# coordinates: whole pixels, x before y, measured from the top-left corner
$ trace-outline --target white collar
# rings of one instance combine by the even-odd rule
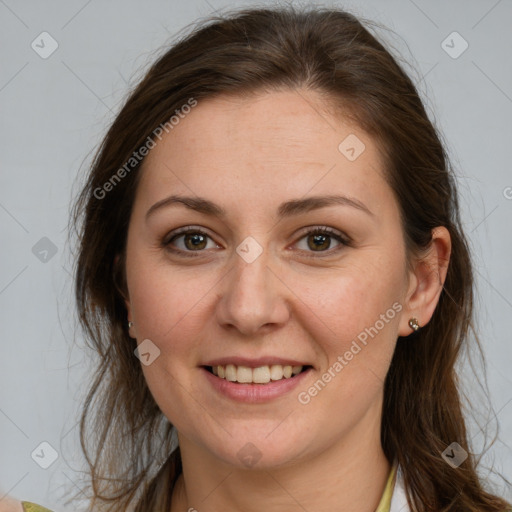
[[[400,466],[398,466],[396,476],[395,484],[391,500],[390,507],[390,512],[410,512],[410,510],[407,502],[402,473]]]

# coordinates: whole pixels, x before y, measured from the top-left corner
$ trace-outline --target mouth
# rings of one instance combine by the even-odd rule
[[[220,379],[239,384],[254,384],[267,385],[271,383],[295,378],[299,375],[313,368],[311,365],[286,365],[276,364],[253,367],[231,364],[221,365],[203,366],[206,371]]]

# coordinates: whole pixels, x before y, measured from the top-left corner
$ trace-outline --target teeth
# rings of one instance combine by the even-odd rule
[[[261,384],[264,384],[270,382],[271,378],[270,377],[270,371],[268,366],[264,366],[262,367],[254,368],[252,371],[252,378],[253,382]]]
[[[265,384],[271,381],[276,381],[291,377],[298,374],[302,371],[303,366],[279,365],[263,366],[255,368],[251,368],[244,366],[236,366],[232,364],[224,366],[215,366],[211,368],[214,375],[232,382]]]
[[[301,372],[302,370],[302,366],[293,366],[292,369],[292,375],[295,375]]]
[[[274,365],[270,366],[270,376],[271,380],[281,380],[283,377],[283,367],[280,365]]]
[[[252,381],[252,369],[248,367],[243,366],[239,366],[237,369],[237,378],[236,380],[240,383],[251,383]]]
[[[228,364],[225,368],[225,376],[226,380],[231,381],[233,382],[237,380],[237,371],[235,366],[231,364]]]

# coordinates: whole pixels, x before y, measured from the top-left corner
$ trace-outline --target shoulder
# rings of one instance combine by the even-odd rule
[[[31,502],[21,501],[17,500],[13,498],[6,497],[0,500],[0,512],[53,512],[48,509],[40,505]]]
[[[42,506],[35,503],[23,501],[21,502],[22,506],[23,512],[52,512],[52,511]]]
[[[0,512],[23,512],[23,507],[21,501],[16,500],[13,498],[6,497],[1,499],[0,500]]]

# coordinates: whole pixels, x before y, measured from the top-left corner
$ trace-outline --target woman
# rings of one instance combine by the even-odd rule
[[[511,505],[485,489],[477,474],[475,458],[469,446],[453,365],[465,344],[472,315],[472,269],[466,241],[460,225],[456,191],[446,154],[413,84],[387,50],[351,15],[340,10],[247,9],[200,26],[159,58],[124,105],[103,142],[74,211],[80,239],[76,273],[76,295],[81,321],[101,360],[81,419],[81,441],[91,472],[91,510],[125,511],[302,510],[400,511],[506,511]]]

